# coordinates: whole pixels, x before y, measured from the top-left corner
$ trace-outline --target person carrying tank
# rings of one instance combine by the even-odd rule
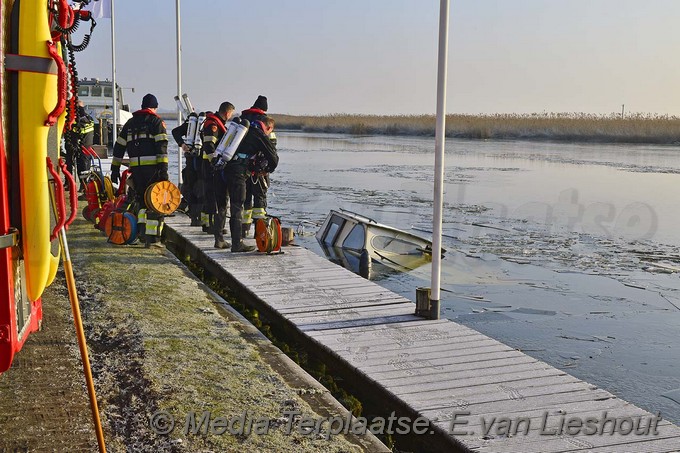
[[[226,183],[222,177],[215,174],[211,162],[216,157],[215,150],[220,140],[226,131],[226,124],[234,114],[235,106],[226,101],[221,103],[216,114],[208,114],[203,125],[202,134],[202,178],[204,183],[205,193],[204,204],[202,216],[207,216],[207,226],[204,224],[204,231],[215,235],[215,246],[222,245],[218,248],[228,248],[223,238],[223,231],[226,220],[227,189]]]
[[[91,160],[89,156],[82,152],[82,146],[88,148],[92,146],[94,142],[95,123],[93,118],[86,112],[82,101],[79,101],[76,111],[76,120],[71,129],[66,131],[65,137],[66,157],[66,163],[68,171],[72,174],[75,166],[80,182],[80,192],[84,191],[84,186],[83,182],[90,170]]]
[[[140,233],[144,238],[145,247],[149,247],[153,244],[160,244],[160,237],[163,225],[163,216],[146,206],[144,197],[146,190],[152,183],[168,180],[168,173],[167,136],[165,124],[157,114],[158,101],[154,95],[148,94],[143,97],[140,111],[133,112],[133,117],[125,123],[114,146],[111,168],[111,181],[118,184],[120,177],[120,167],[126,151],[130,160],[130,169],[139,210],[137,214]]]
[[[226,101],[220,105],[217,114],[207,114],[203,127],[203,136],[202,159],[204,168],[204,176],[212,178],[206,187],[212,194],[212,200],[206,196],[206,200],[212,202],[212,207],[204,210],[212,213],[208,232],[214,234],[216,248],[228,248],[231,244],[225,241],[223,236],[226,219],[226,213],[228,198],[227,182],[222,172],[214,172],[211,163],[216,157],[216,148],[226,131],[226,124],[231,118],[235,110],[234,105]]]
[[[202,159],[200,155],[200,150],[195,150],[190,147],[184,142],[188,129],[188,121],[186,121],[172,130],[172,135],[179,147],[183,150],[185,159],[185,166],[182,170],[182,182],[181,193],[188,206],[187,212],[191,220],[191,226],[201,226],[201,213],[203,204],[202,193],[202,189],[200,181],[200,173],[202,170]]]
[[[253,222],[257,219],[266,217],[267,197],[267,193],[270,182],[268,173],[259,169],[252,167],[249,176],[246,180],[246,196],[244,205],[244,209],[242,229],[242,237],[246,238]],[[266,96],[259,95],[253,105],[248,109],[241,112],[241,119],[247,119],[254,127],[258,127],[261,121],[267,117],[268,103]],[[267,135],[276,149],[276,137],[273,130]],[[265,168],[268,164],[264,163]]]
[[[234,156],[220,172],[226,180],[230,201],[230,230],[232,241],[231,252],[248,252],[254,250],[254,246],[245,245],[242,240],[242,228],[244,204],[246,195],[246,181],[248,177],[250,161],[256,156],[261,153],[268,162],[266,172],[273,172],[278,164],[278,156],[275,149],[268,136],[274,129],[274,118],[266,117],[261,120],[257,120],[257,125],[251,123],[248,131],[239,145]]]

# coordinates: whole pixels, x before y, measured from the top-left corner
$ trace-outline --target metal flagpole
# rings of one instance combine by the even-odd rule
[[[443,201],[444,151],[446,116],[446,92],[447,70],[448,40],[449,12],[449,0],[441,0],[440,5],[439,38],[437,93],[437,113],[435,133],[435,163],[434,186],[433,219],[433,241],[430,310],[432,319],[439,319],[440,305],[441,255]]]
[[[115,145],[117,138],[117,123],[118,119],[117,104],[117,94],[116,77],[115,54],[115,23],[114,4],[114,0],[111,0],[111,36],[112,58],[112,82],[113,104],[112,108],[113,110],[113,126],[112,139],[113,143],[111,145]]]
[[[180,17],[180,0],[176,0],[176,32],[177,64],[177,96],[181,98],[181,40]],[[182,148],[178,146],[178,175],[177,179],[178,183],[178,188],[182,183],[182,176],[181,172],[182,166]],[[182,115],[178,104],[177,111],[177,120],[179,126],[182,121]]]

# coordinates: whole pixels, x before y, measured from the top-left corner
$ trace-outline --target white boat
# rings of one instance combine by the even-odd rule
[[[86,79],[78,81],[78,99],[83,101],[86,111],[96,120],[103,120],[111,122],[113,118],[113,93],[112,82],[108,80],[101,81],[95,78]],[[129,107],[124,101],[121,87],[116,84],[117,101],[117,121],[119,128],[132,117]]]
[[[337,211],[332,209],[316,234],[316,238],[328,254],[329,249],[340,249],[334,255],[355,256],[359,261],[362,254],[366,257],[370,257],[370,261],[376,261],[388,267],[401,271],[409,271],[430,262],[432,258],[432,246],[431,241],[411,233],[387,225],[381,224],[370,218],[354,212],[341,209]]]

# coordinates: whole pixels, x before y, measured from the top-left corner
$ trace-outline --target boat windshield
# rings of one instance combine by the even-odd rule
[[[78,96],[80,97],[84,97],[89,96],[89,86],[84,86],[80,85],[78,89]]]
[[[412,242],[389,236],[384,236],[378,235],[371,238],[371,245],[375,250],[384,251],[400,255],[422,255],[421,245]]]
[[[343,249],[344,248],[360,251],[365,248],[365,232],[363,224],[356,224],[353,228],[342,244]]]
[[[333,215],[329,222],[328,226],[324,234],[322,239],[325,244],[333,245],[335,242],[339,232],[340,232],[345,222],[345,221],[341,216]]]
[[[113,96],[113,92],[112,87],[108,86],[104,86],[104,97],[107,97],[112,98]]]

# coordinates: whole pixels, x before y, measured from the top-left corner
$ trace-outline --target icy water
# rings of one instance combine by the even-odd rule
[[[680,203],[675,195],[680,184],[680,148],[668,146],[590,145],[555,143],[447,140],[446,147],[444,246],[448,251],[443,261],[442,292],[442,315],[470,327],[600,387],[676,423],[680,423],[680,246]],[[302,233],[295,241],[323,255],[313,235],[330,209],[344,208],[370,216],[377,221],[428,236],[431,230],[434,153],[434,139],[422,138],[295,133],[279,132],[280,167],[272,176],[268,210]],[[406,274],[374,266],[374,281],[413,300],[417,286],[429,286],[429,264]]]

